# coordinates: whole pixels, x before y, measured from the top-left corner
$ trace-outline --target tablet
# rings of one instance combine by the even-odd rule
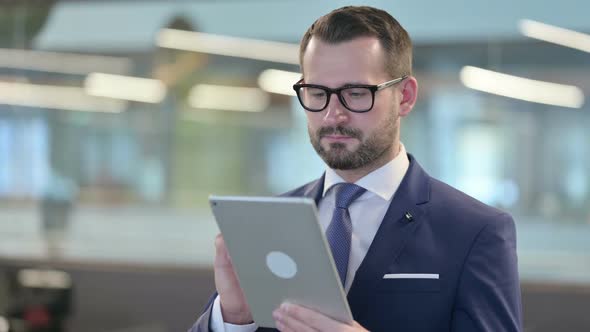
[[[319,224],[315,202],[308,198],[264,197],[234,197],[210,196],[210,202],[213,214],[223,236],[239,280],[256,324],[262,327],[276,327],[271,313],[283,302],[295,303],[315,310],[344,323],[352,323],[353,319],[327,241]]]

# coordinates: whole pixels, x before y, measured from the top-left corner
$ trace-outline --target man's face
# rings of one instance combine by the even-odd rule
[[[330,168],[348,170],[363,168],[382,161],[391,160],[397,152],[394,145],[399,129],[399,107],[400,95],[395,86],[376,92],[374,106],[368,113],[355,113],[346,109],[334,93],[330,98],[329,105],[322,112],[306,112],[308,120],[308,130],[313,147]],[[377,38],[363,37],[336,44],[325,43],[313,37],[308,45],[303,58],[304,83],[317,84],[332,88],[337,88],[351,84],[367,84],[376,85],[392,79],[385,71],[383,50]]]

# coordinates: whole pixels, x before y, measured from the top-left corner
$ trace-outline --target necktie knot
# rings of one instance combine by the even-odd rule
[[[351,183],[340,183],[335,185],[334,189],[335,191],[336,203],[336,207],[346,209],[350,206],[350,204],[364,193],[366,189]]]

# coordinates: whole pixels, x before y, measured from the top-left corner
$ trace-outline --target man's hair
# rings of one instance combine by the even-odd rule
[[[314,37],[324,42],[334,44],[349,41],[359,37],[377,37],[384,51],[385,65],[386,71],[394,78],[404,75],[412,75],[412,42],[406,30],[400,25],[398,21],[385,11],[376,8],[365,6],[347,6],[332,11],[316,20],[308,29],[301,40],[299,57],[301,66],[303,70],[303,57],[310,40]]]

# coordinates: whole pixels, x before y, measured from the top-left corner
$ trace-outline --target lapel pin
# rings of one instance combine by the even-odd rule
[[[413,221],[413,216],[409,213],[411,212],[406,212],[405,215],[405,217],[409,223],[410,222]]]

